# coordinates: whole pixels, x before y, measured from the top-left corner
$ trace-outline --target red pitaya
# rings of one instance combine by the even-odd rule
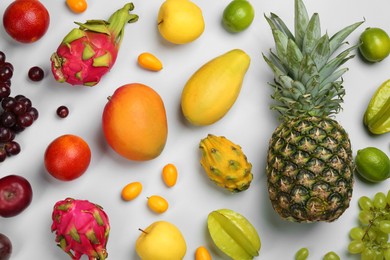
[[[89,260],[102,260],[106,259],[108,254],[106,249],[110,228],[108,217],[101,207],[86,200],[76,200],[68,197],[67,199],[57,202],[54,207],[52,215],[52,219],[53,221],[51,229],[56,235],[56,241],[61,249],[71,256],[72,260],[79,260],[83,254],[87,255]]]
[[[102,20],[88,20],[84,23],[75,22],[79,27],[70,31],[65,37],[55,53],[51,56],[52,70],[55,79],[59,82],[67,82],[72,85],[79,85],[94,86],[100,81],[101,77],[107,73],[115,63],[124,32],[124,28],[127,23],[137,22],[138,15],[128,13],[134,9],[133,3],[127,3],[123,7],[112,14],[108,21]]]

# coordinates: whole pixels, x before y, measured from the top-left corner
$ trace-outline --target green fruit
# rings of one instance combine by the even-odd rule
[[[224,10],[222,18],[222,23],[224,27],[227,31],[235,33],[240,32],[248,28],[251,24],[254,18],[255,13],[252,5],[246,0],[234,0],[228,4]]]
[[[335,252],[331,251],[326,254],[325,255],[323,259],[324,260],[340,260],[340,258]]]
[[[302,248],[298,250],[295,255],[295,260],[306,260],[308,258],[309,254],[309,250],[306,248]]]
[[[363,120],[364,124],[367,126],[369,131],[374,134],[381,134],[385,133],[390,132],[390,80],[388,80],[381,84],[381,85],[376,91],[371,99],[369,104],[365,112]]]
[[[360,52],[365,59],[370,62],[378,62],[382,60],[388,56],[390,52],[390,39],[387,33],[383,30],[379,28],[366,28],[360,36],[360,43],[359,48]]]
[[[368,147],[358,151],[355,158],[356,168],[359,174],[365,179],[371,182],[380,182],[385,180],[390,177],[390,160],[388,156],[384,152],[377,148],[373,147]]]
[[[219,209],[210,213],[207,220],[209,233],[214,243],[220,250],[233,259],[238,259],[242,260],[251,259],[259,255],[261,244],[260,238],[254,226],[242,215],[230,209]]]

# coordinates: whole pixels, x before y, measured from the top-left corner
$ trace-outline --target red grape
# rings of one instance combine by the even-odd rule
[[[16,100],[12,97],[7,97],[3,99],[1,105],[4,110],[8,111],[12,110],[12,109],[15,105],[16,104]]]
[[[8,111],[4,111],[0,116],[0,124],[5,127],[12,127],[16,122],[16,117],[12,112]]]
[[[35,66],[31,68],[30,69],[28,73],[28,77],[33,81],[41,81],[44,77],[44,72],[40,67],[36,66]]]
[[[4,64],[6,59],[6,54],[5,56],[4,52],[0,51],[0,65]]]
[[[6,142],[11,141],[12,137],[12,134],[10,129],[6,127],[0,127],[0,142]]]
[[[32,125],[34,120],[32,116],[27,112],[26,113],[19,116],[18,116],[17,120],[18,124],[25,128],[30,126]]]
[[[39,118],[39,113],[37,109],[33,107],[30,107],[30,109],[28,109],[26,113],[28,113],[33,117],[34,121],[37,120],[38,116]]]
[[[25,113],[27,110],[27,109],[24,103],[17,101],[16,101],[15,105],[12,109],[12,112],[17,115],[21,115]]]
[[[8,156],[15,155],[19,154],[21,150],[21,148],[19,144],[20,143],[18,143],[14,141],[10,141],[10,142],[5,143],[4,147],[6,152]]]
[[[19,94],[14,97],[10,96],[11,92],[11,79],[13,75],[14,68],[12,64],[6,60],[6,56],[4,52],[0,51],[0,100],[1,104],[0,111],[0,162],[4,161],[6,157],[18,154],[21,150],[20,145],[14,139],[17,133],[21,132],[26,128],[32,125],[35,120],[37,119],[39,114],[37,109],[32,106],[31,100],[23,95]],[[44,73],[40,67],[35,66],[29,69],[29,78],[34,81],[39,81],[43,79]],[[1,255],[1,248],[0,246],[0,259],[2,260]]]
[[[11,67],[10,66],[6,66],[4,63],[1,67],[0,65],[0,81],[3,82],[4,82],[12,78],[13,74],[13,71]]]
[[[65,106],[61,106],[59,107],[58,107],[56,112],[59,117],[63,118],[67,117],[69,113],[69,109]]]

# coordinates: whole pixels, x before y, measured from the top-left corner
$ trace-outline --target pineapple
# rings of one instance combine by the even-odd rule
[[[343,45],[343,41],[363,22],[358,22],[344,28],[329,38],[327,33],[321,35],[319,16],[316,12],[309,18],[306,8],[302,0],[295,0],[295,35],[291,32],[283,21],[276,15],[272,13],[266,19],[271,27],[276,46],[276,53],[271,51],[268,57],[263,54],[264,59],[274,73],[274,83],[270,83],[274,90],[272,97],[275,102],[270,108],[280,113],[281,123],[273,133],[269,144],[266,169],[269,195],[273,208],[284,219],[296,222],[315,222],[322,221],[331,222],[339,218],[349,206],[353,190],[353,174],[354,166],[351,145],[348,135],[341,125],[331,117],[340,111],[345,92],[341,76],[346,72],[348,68],[338,68],[354,56],[349,53],[358,46],[351,46],[335,55],[336,51]]]

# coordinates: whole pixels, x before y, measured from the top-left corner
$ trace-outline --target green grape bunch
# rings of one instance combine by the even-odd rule
[[[359,225],[351,229],[349,233],[351,240],[348,246],[349,253],[354,254],[360,254],[362,260],[390,260],[390,243],[389,239],[390,229],[390,189],[387,194],[381,192],[377,192],[372,199],[366,196],[359,197],[358,203],[360,210],[358,217]]]

